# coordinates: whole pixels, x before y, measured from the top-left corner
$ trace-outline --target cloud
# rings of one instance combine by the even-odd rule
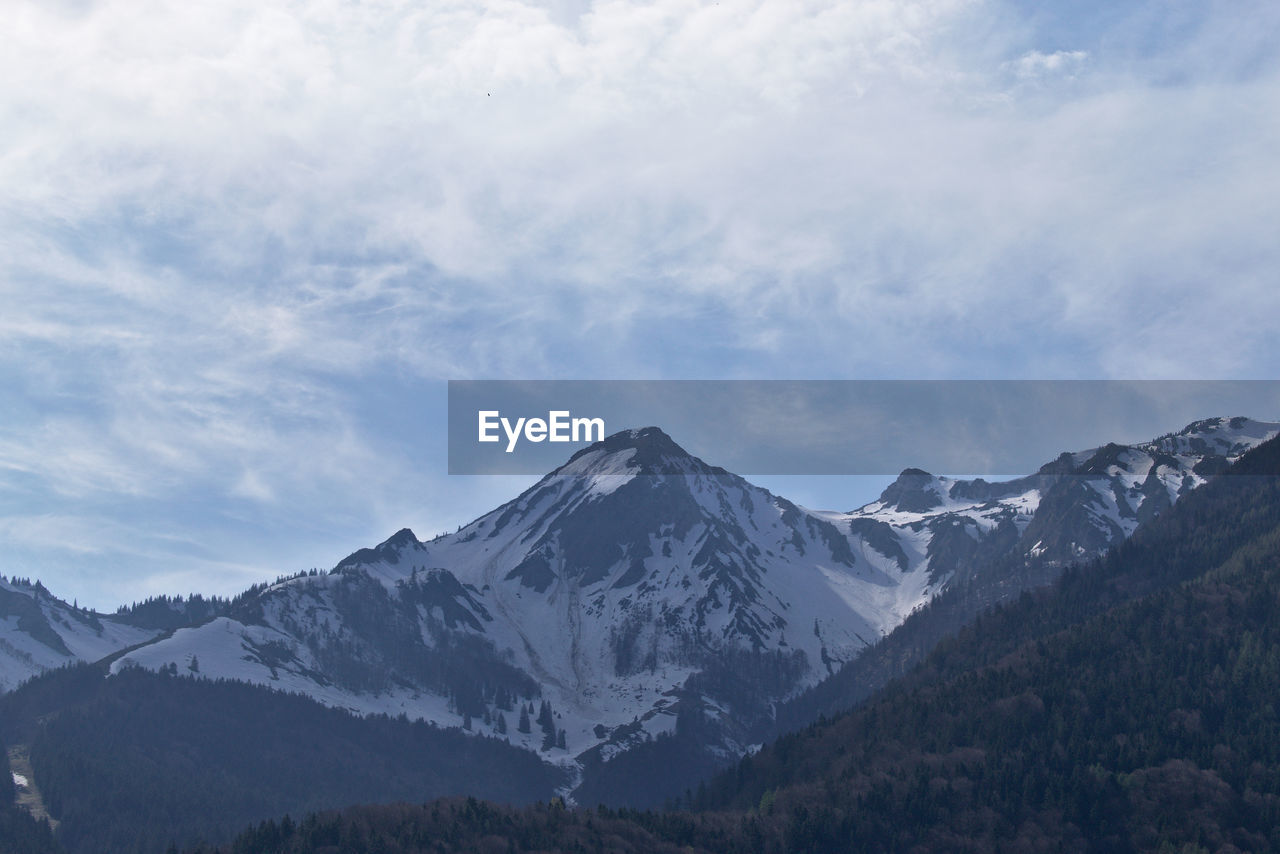
[[[1046,54],[1033,49],[1007,65],[1019,79],[1034,79],[1049,75],[1072,74],[1088,60],[1088,52],[1077,50],[1066,51],[1061,50]]]
[[[1096,277],[1086,266],[1049,289],[1045,307],[1030,304],[1010,281],[1044,274],[1035,259],[1070,265],[1099,250],[1079,231],[1109,217],[1130,220],[1134,173],[1100,176],[1114,163],[1172,156],[1163,191],[1179,207],[1198,171],[1219,184],[1259,170],[1267,158],[1258,116],[1236,115],[1245,144],[1231,162],[1188,163],[1206,151],[1194,89],[1166,93],[1105,50],[1021,48],[1006,9],[987,3],[690,3],[673,1],[549,7],[514,2],[457,3],[419,10],[388,4],[207,4],[179,10],[157,4],[90,3],[78,16],[20,4],[7,112],[25,118],[6,175],[25,266],[80,265],[103,293],[131,300],[121,333],[180,321],[243,341],[273,361],[355,373],[390,359],[423,376],[561,372],[576,359],[527,336],[486,333],[522,324],[557,328],[567,313],[583,326],[635,338],[686,314],[711,311],[723,316],[735,346],[776,356],[832,326],[870,317],[895,334],[916,326],[947,358],[946,328],[997,312],[1025,326],[1046,325]],[[1158,139],[1142,133],[1155,101],[1173,117]],[[1165,238],[1158,229],[1101,251],[1118,256]],[[1042,84],[1035,94],[1008,89],[1001,68]],[[1222,38],[1214,31],[1173,51],[1189,57]],[[1242,83],[1201,91],[1226,104]],[[1087,64],[1086,88],[1057,89]],[[974,48],[970,35],[980,24],[993,47]],[[1097,345],[1104,337],[1082,327],[1075,333]],[[171,317],[195,293],[191,314]]]
[[[1139,4],[1105,15],[1082,15],[1073,4],[1043,4],[1034,12],[996,0],[524,2],[195,2],[22,2],[0,8],[0,117],[7,135],[0,162],[0,406],[0,495],[62,513],[117,496],[131,525],[151,500],[190,505],[237,523],[237,565],[253,565],[272,523],[324,519],[333,545],[416,521],[441,529],[462,520],[438,493],[467,490],[477,511],[498,489],[442,480],[441,380],[470,377],[1271,377],[1280,366],[1268,320],[1280,308],[1274,287],[1280,97],[1273,4]],[[194,523],[174,517],[155,522],[190,534]]]

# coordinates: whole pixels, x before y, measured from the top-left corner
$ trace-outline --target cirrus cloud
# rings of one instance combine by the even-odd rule
[[[1062,2],[1027,8],[993,0],[536,2],[460,0],[424,6],[393,0],[18,3],[0,9],[7,47],[0,59],[0,365],[0,514],[8,518],[107,518],[129,530],[147,523],[173,542],[222,542],[227,565],[301,569],[409,523],[443,529],[487,508],[513,486],[444,480],[440,380],[461,377],[1271,377],[1280,365],[1268,319],[1280,308],[1274,276],[1280,257],[1268,224],[1279,218],[1280,82],[1273,36],[1280,25],[1273,3],[1138,4],[1092,16]],[[79,579],[80,564],[23,539],[25,573]],[[118,573],[171,578],[180,550],[124,557],[115,538]],[[229,593],[239,572],[207,587]]]

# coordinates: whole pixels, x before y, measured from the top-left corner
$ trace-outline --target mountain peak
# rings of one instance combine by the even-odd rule
[[[903,470],[895,481],[882,492],[879,500],[887,507],[895,507],[899,510],[909,512],[925,512],[941,505],[942,497],[939,493],[934,477],[926,471],[916,468],[908,468]]]
[[[402,551],[411,547],[420,547],[420,542],[410,528],[403,528],[375,548],[362,548],[353,553],[337,564],[335,569],[340,570],[344,568],[357,567],[372,563],[383,562],[394,565],[399,563]]]
[[[400,530],[389,538],[383,545],[391,546],[400,548],[419,542],[417,537],[411,529],[406,527]]]
[[[660,428],[656,426],[648,426],[640,428],[620,431],[604,439],[600,444],[611,450],[619,448],[634,447],[638,449],[657,449],[667,453],[673,453],[678,455],[689,456],[674,440]]]
[[[659,475],[725,473],[722,469],[712,467],[687,452],[662,430],[654,425],[641,428],[620,431],[575,453],[567,463],[554,471],[553,475]]]

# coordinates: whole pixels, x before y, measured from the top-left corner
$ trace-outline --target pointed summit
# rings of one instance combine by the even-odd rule
[[[394,565],[399,563],[402,552],[410,548],[420,548],[421,544],[410,528],[404,528],[374,548],[364,548],[356,551],[338,563],[335,569],[342,569],[346,567],[355,567],[367,564],[382,562]]]
[[[596,445],[610,452],[634,448],[648,455],[656,454],[676,458],[687,458],[691,456],[658,426],[649,426],[641,428],[620,431],[607,437]]]
[[[722,469],[710,466],[687,452],[657,426],[620,431],[575,453],[566,464],[555,470],[551,475],[673,475],[696,474],[728,474]]]
[[[927,472],[917,468],[908,468],[903,470],[895,481],[883,491],[879,500],[887,507],[893,507],[904,512],[925,512],[941,505],[942,499],[933,476]]]

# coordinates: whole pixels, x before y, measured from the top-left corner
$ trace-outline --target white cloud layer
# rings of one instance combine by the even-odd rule
[[[1280,220],[1280,96],[1274,3],[1143,3],[1093,18],[1065,3],[1026,8],[993,0],[486,2],[216,1],[14,2],[0,8],[0,397],[0,509],[26,575],[82,572],[16,532],[23,519],[84,517],[206,545],[211,560],[288,572],[409,523],[445,526],[499,498],[500,487],[444,480],[440,379],[455,377],[1273,377],[1280,366],[1271,320],[1280,308],[1274,222]],[[117,574],[172,578],[185,546],[131,556],[115,541]],[[230,592],[242,577],[210,576],[207,588]]]
[[[1044,76],[1073,73],[1084,64],[1088,57],[1086,51],[1076,50],[1067,51],[1061,50],[1046,54],[1036,50],[1032,50],[1008,64],[1020,79],[1036,79]]]

